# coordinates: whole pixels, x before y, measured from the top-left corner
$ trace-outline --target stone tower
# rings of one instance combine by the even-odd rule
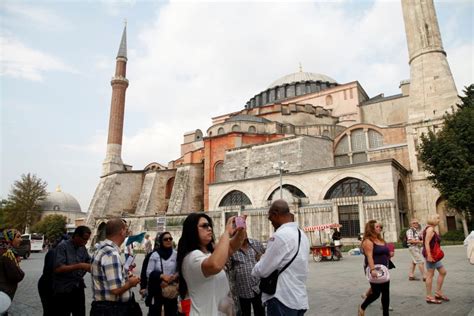
[[[429,130],[436,130],[442,127],[444,113],[450,110],[458,102],[457,91],[455,85],[442,43],[441,37],[433,0],[402,0],[402,7],[406,33],[407,43],[409,54],[410,78],[407,131],[407,139],[410,163],[412,173],[411,196],[414,215],[420,218],[425,218],[430,214],[436,212],[436,205],[440,195],[427,179],[427,173],[423,170],[421,161],[417,158],[417,151],[421,135]]]
[[[108,137],[105,161],[103,162],[102,175],[105,175],[118,170],[124,170],[124,165],[122,161],[121,155],[123,131],[124,118],[125,98],[126,90],[129,84],[128,80],[126,77],[127,53],[126,26],[125,24],[118,53],[116,59],[116,69],[115,74],[111,81],[112,91],[111,107],[110,112]]]

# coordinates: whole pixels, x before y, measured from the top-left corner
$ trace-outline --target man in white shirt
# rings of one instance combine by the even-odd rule
[[[298,253],[293,262],[279,275],[275,294],[271,295],[262,292],[262,301],[267,309],[267,316],[283,316],[304,315],[309,306],[306,285],[308,269],[309,241],[302,231],[300,235],[302,240],[298,243],[299,237],[297,223],[293,222],[293,217],[289,210],[287,202],[283,200],[276,200],[272,204],[268,212],[268,217],[276,231],[270,239],[269,239],[266,252],[252,270],[252,275],[261,278],[267,277],[276,269],[280,270]]]

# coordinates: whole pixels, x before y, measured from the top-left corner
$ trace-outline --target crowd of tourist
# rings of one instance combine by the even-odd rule
[[[260,241],[248,237],[246,228],[245,217],[229,217],[221,235],[216,241],[213,220],[206,213],[192,213],[185,219],[177,249],[175,249],[171,232],[163,232],[156,236],[153,247],[149,234],[145,235],[144,247],[145,255],[140,276],[133,274],[134,262],[133,242],[125,242],[130,234],[127,222],[119,218],[109,219],[105,226],[105,240],[96,244],[94,253],[91,257],[85,247],[91,235],[91,230],[85,226],[78,226],[71,237],[62,236],[50,246],[44,260],[43,273],[38,283],[38,287],[44,315],[63,315],[84,316],[86,311],[84,290],[87,284],[91,285],[93,300],[90,310],[90,316],[100,316],[143,315],[132,288],[140,286],[139,292],[148,308],[147,315],[162,315],[162,309],[165,316],[192,315],[261,316],[304,315],[309,307],[306,285],[310,247],[309,240],[299,227],[284,200],[273,201],[268,213],[268,218],[275,230],[265,247]],[[443,253],[436,227],[439,223],[439,215],[428,218],[426,229],[422,230],[418,220],[413,218],[405,235],[411,259],[408,275],[408,281],[424,281],[426,289],[426,302],[431,305],[449,301],[442,288],[447,271],[442,263]],[[375,220],[370,220],[366,223],[360,247],[364,256],[363,271],[369,283],[369,289],[362,295],[364,299],[358,309],[359,316],[364,315],[366,308],[380,297],[383,316],[390,314],[390,270],[393,266],[394,246],[383,239],[383,224]],[[18,284],[25,277],[14,251],[21,241],[21,234],[13,229],[3,231],[0,241],[0,291],[12,302]],[[341,240],[340,230],[335,230],[333,240]],[[122,246],[126,249],[126,259],[122,257]],[[438,278],[434,283],[434,272],[438,270]],[[91,283],[84,279],[89,272]],[[416,266],[420,272],[420,278],[416,277]]]

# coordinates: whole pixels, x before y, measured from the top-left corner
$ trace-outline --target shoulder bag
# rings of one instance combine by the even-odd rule
[[[293,261],[296,257],[299,251],[301,238],[301,233],[299,229],[298,230],[298,246],[296,254],[293,257],[280,271],[278,269],[272,272],[268,277],[262,278],[261,278],[259,286],[260,290],[264,293],[271,295],[275,294],[277,285],[278,277]]]
[[[438,262],[444,258],[444,253],[440,246],[440,244],[439,237],[435,231],[434,230],[434,235],[431,240],[430,243],[431,256],[434,262]],[[425,243],[423,241],[423,248],[422,253],[425,258],[427,258]],[[426,227],[423,232],[423,240],[425,240],[426,234]]]
[[[178,281],[174,281],[172,282],[168,284],[163,282],[161,286],[162,293],[162,297],[168,299],[176,299],[179,293],[178,290]],[[164,275],[164,272],[162,260],[161,255],[160,257],[161,271]]]
[[[390,274],[388,268],[384,265],[380,264],[376,264],[375,263],[374,268],[377,273],[377,276],[375,277],[371,274],[370,267],[366,267],[366,276],[369,282],[372,283],[379,284],[388,282],[390,279]]]

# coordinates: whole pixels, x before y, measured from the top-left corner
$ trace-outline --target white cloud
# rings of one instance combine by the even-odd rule
[[[124,161],[141,168],[151,161],[163,163],[179,157],[179,147],[184,132],[199,128],[205,133],[211,122],[211,117],[243,109],[245,103],[279,77],[298,70],[298,62],[302,63],[304,71],[326,74],[342,83],[358,80],[371,97],[381,92],[387,95],[399,93],[398,87],[400,80],[409,78],[408,57],[401,6],[398,1],[380,1],[355,13],[344,4],[304,2],[291,3],[239,2],[188,2],[174,1],[161,7],[154,20],[139,33],[139,43],[129,59],[127,75],[130,81],[126,103],[127,111],[146,113],[147,120],[153,122],[150,127],[145,127],[130,135],[125,135],[123,151]],[[453,51],[460,64],[468,58],[469,48]]]
[[[43,73],[46,71],[62,71],[66,72],[77,73],[75,69],[65,63],[58,58],[34,49],[27,46],[18,40],[12,37],[8,37],[0,35],[0,46],[2,49],[0,56],[0,75],[8,76],[36,81],[43,81]]]
[[[2,4],[2,9],[9,13],[13,18],[10,17],[10,23],[27,23],[36,27],[45,27],[49,29],[61,29],[63,30],[70,27],[70,23],[65,19],[51,10],[46,9],[37,5],[30,5],[25,2],[4,1]]]
[[[463,44],[457,47],[452,47],[448,52],[448,61],[450,65],[458,92],[461,94],[464,89],[464,87],[474,83],[474,45],[472,42]]]
[[[121,15],[124,11],[128,10],[135,5],[137,1],[135,0],[100,0],[100,1],[105,7],[106,12],[110,15],[113,16],[117,16]]]

